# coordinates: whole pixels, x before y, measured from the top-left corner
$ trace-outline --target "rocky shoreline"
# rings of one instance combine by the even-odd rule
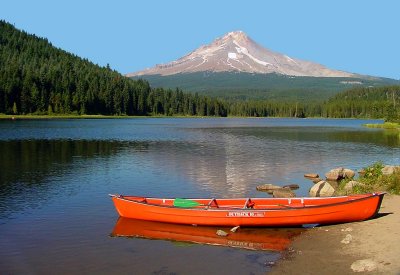
[[[274,266],[269,274],[336,274],[340,275],[357,273],[380,274],[395,274],[400,275],[400,262],[397,257],[400,253],[400,216],[399,212],[400,196],[387,194],[384,198],[379,213],[375,218],[365,221],[317,227],[309,229],[295,239],[291,246]],[[380,181],[386,177],[391,178],[391,182],[396,186],[394,190],[398,193],[400,166],[391,166],[377,163],[358,172],[360,178],[355,181],[356,171],[344,168],[335,168],[325,174],[325,179],[321,179],[315,172],[303,175],[314,183],[309,190],[309,196],[319,197],[341,195],[367,191],[375,192],[381,189],[387,190],[388,185],[381,185]],[[279,186],[271,184],[259,185],[256,190],[267,192],[275,197],[295,197],[296,186],[292,185],[286,186]]]
[[[368,272],[368,274],[400,274],[400,261],[397,259],[400,254],[400,234],[398,230],[400,227],[400,216],[398,212],[400,201],[400,196],[396,195],[386,195],[383,201],[381,208],[377,217],[366,221],[318,227],[310,229],[295,239],[291,246],[278,263],[274,266],[269,274],[352,274],[362,272]]]
[[[340,167],[332,169],[325,174],[325,180],[321,178],[318,173],[310,173],[304,174],[304,177],[311,180],[314,185],[309,189],[309,197],[326,197],[330,196],[352,194],[359,188],[363,188],[368,187],[363,183],[354,179],[356,172],[347,168]],[[276,198],[287,198],[296,197],[295,190],[300,187],[296,184],[292,184],[281,186],[267,183],[256,187],[256,190],[266,192]],[[400,171],[400,166],[382,165],[378,172],[382,175],[389,176]],[[362,170],[358,172],[360,178],[367,176],[368,173],[376,173],[376,171],[368,171],[368,167],[367,170]],[[345,179],[345,182],[340,182]]]

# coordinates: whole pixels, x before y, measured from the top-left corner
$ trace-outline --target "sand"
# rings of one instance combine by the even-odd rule
[[[385,195],[381,208],[377,217],[367,221],[319,227],[313,228],[307,231],[299,237],[295,239],[291,247],[283,256],[269,274],[338,274],[342,275],[347,274],[400,274],[400,196],[389,195]]]

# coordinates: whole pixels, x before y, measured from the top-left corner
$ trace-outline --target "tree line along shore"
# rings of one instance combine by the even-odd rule
[[[272,117],[302,117],[351,118],[378,118],[393,122],[400,122],[400,86],[368,87],[355,87],[336,95],[325,101],[267,100],[242,100],[226,99],[185,92],[178,88],[174,89],[152,88],[147,81],[130,79],[113,70],[108,66],[102,67],[82,58],[55,47],[46,39],[21,31],[5,21],[0,21],[0,114],[7,115],[77,116],[85,115],[128,116],[205,116]]]

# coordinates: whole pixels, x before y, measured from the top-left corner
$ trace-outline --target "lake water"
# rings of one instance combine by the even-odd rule
[[[322,175],[333,167],[345,167],[358,170],[377,161],[392,164],[400,164],[400,136],[398,132],[364,128],[361,124],[378,122],[367,120],[288,119],[182,118],[134,118],[126,119],[48,120],[0,121],[0,274],[190,274],[208,273],[217,274],[265,274],[270,268],[268,263],[278,260],[283,245],[301,230],[255,229],[246,233],[249,237],[231,241],[228,245],[257,248],[260,240],[252,239],[263,234],[267,250],[252,250],[229,247],[226,243],[215,246],[191,243],[181,234],[166,241],[161,232],[155,237],[148,233],[137,233],[138,225],[125,226],[132,236],[139,235],[146,238],[115,237],[120,222],[108,194],[115,193],[145,196],[176,197],[265,197],[269,195],[255,191],[256,186],[265,183],[301,185],[296,195],[306,196],[312,183],[302,176],[306,173],[318,173]],[[162,225],[143,225],[152,232],[162,229]],[[187,235],[206,234],[201,228]],[[170,230],[193,230],[179,227]]]

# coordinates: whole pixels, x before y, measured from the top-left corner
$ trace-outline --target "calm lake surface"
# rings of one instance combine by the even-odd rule
[[[302,177],[306,173],[318,173],[322,175],[330,169],[342,166],[358,170],[377,161],[398,165],[400,161],[400,133],[386,130],[364,128],[361,124],[380,121],[362,120],[293,119],[177,118],[133,118],[126,119],[48,120],[0,121],[0,274],[198,274],[202,273],[223,274],[264,274],[270,269],[269,262],[279,259],[282,244],[301,230],[258,229],[249,232],[249,238],[234,241],[235,246],[256,246],[251,238],[260,235],[269,236],[267,247],[274,251],[263,251],[183,242],[177,235],[176,241],[152,239],[150,235],[145,238],[114,237],[118,216],[108,194],[115,193],[148,196],[173,197],[265,197],[269,195],[255,191],[256,186],[265,183],[301,185],[296,195],[306,196],[312,183]],[[137,225],[131,227],[132,235],[137,235]],[[156,225],[152,230],[159,230],[162,225]],[[192,234],[204,234],[201,230]],[[281,239],[270,237],[279,235]]]

